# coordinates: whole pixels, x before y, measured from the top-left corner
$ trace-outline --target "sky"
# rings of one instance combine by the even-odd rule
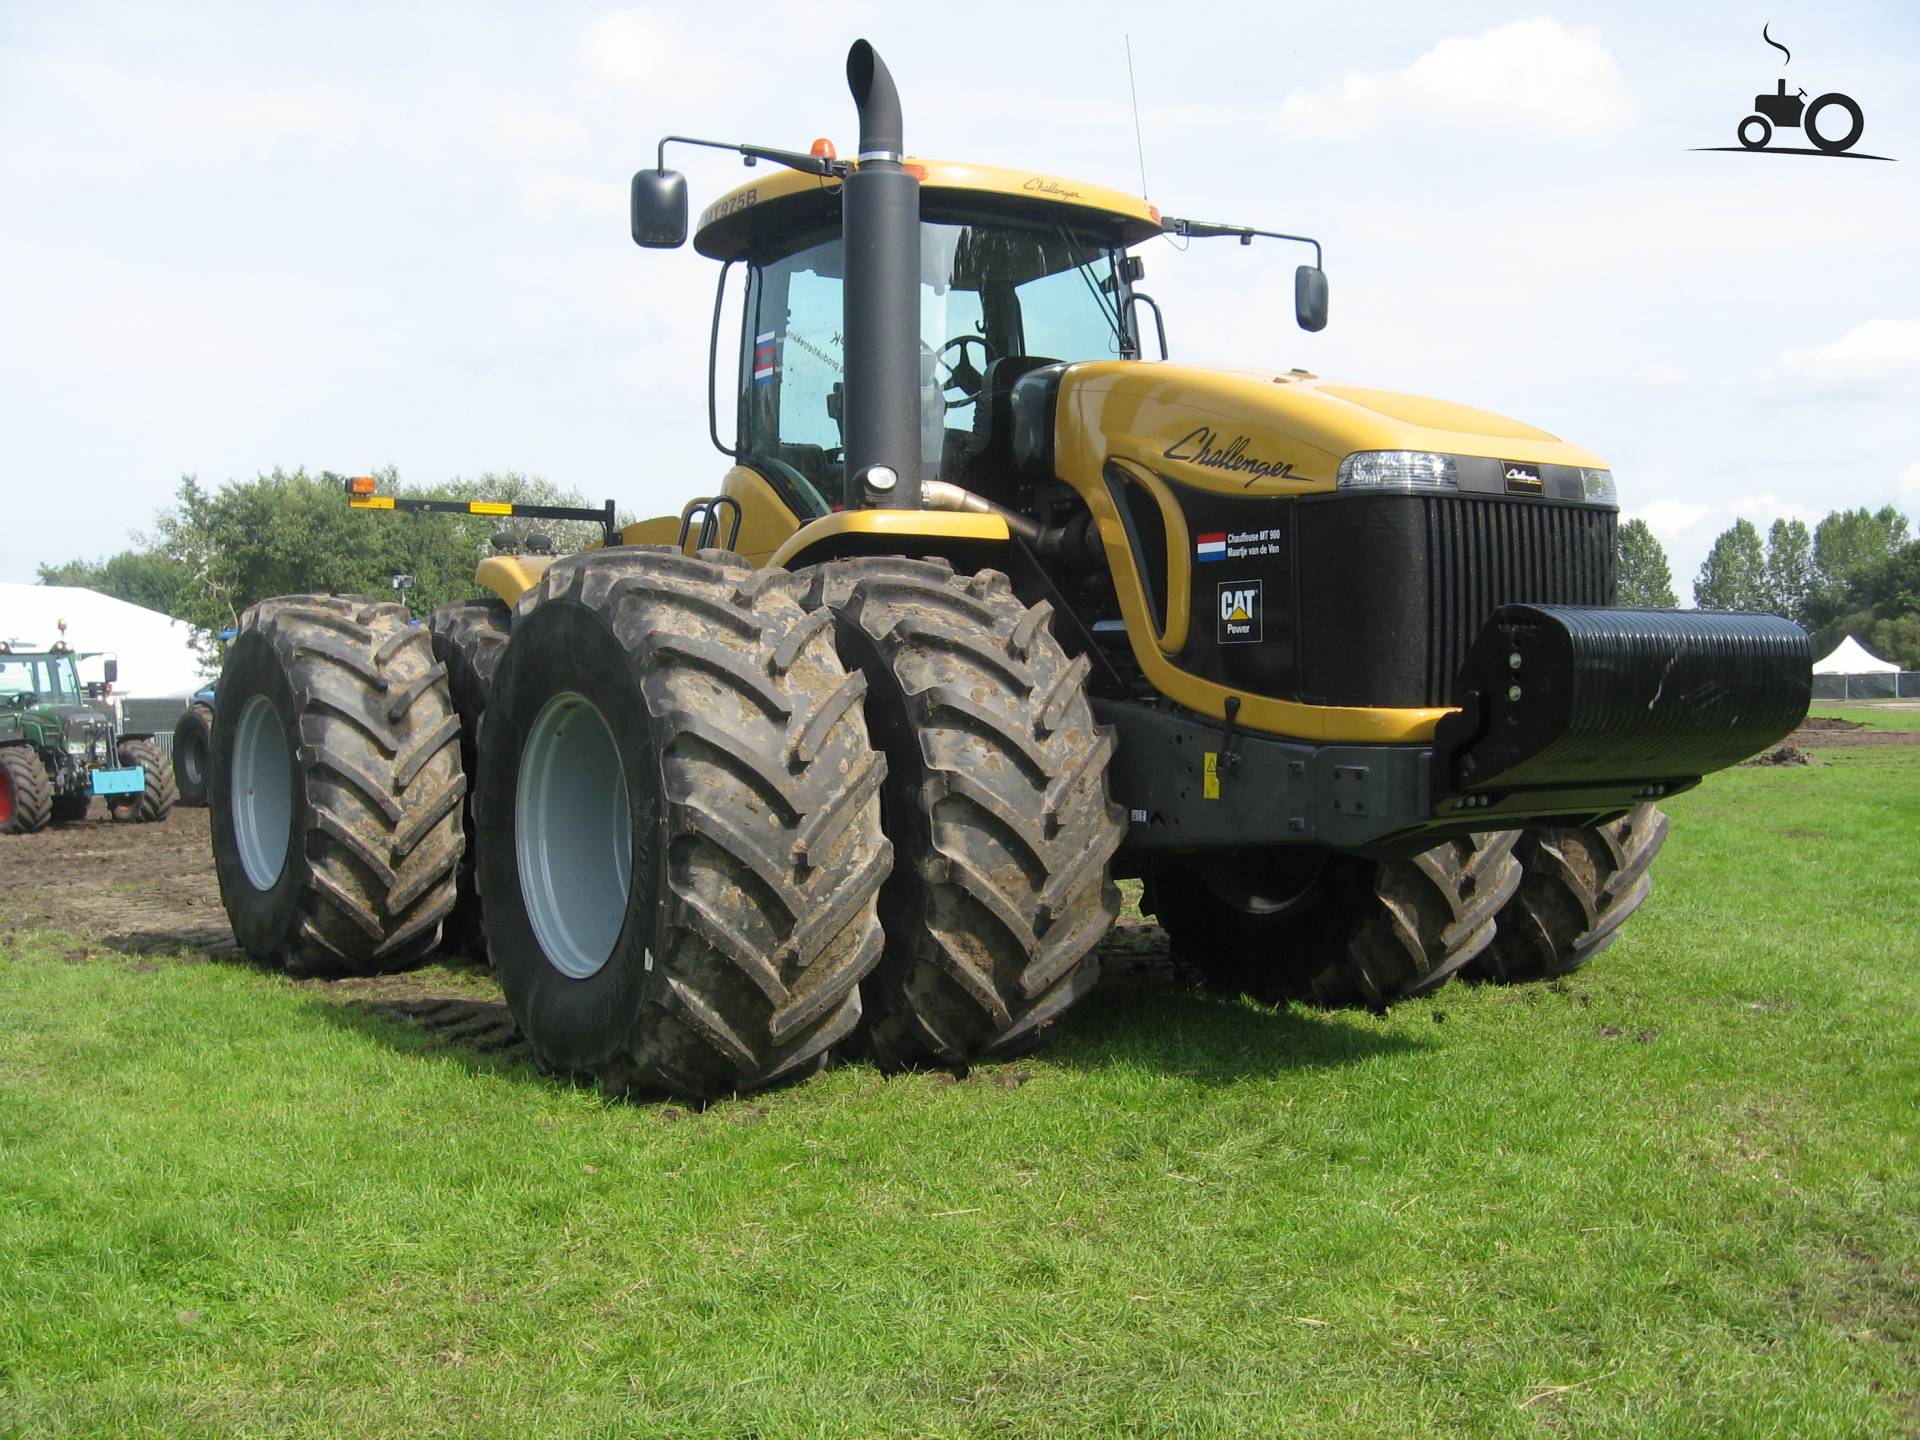
[[[0,3],[0,580],[33,580],[36,564],[124,549],[188,474],[211,486],[282,466],[355,473],[389,465],[416,484],[507,469],[538,474],[648,515],[715,488],[724,464],[706,439],[706,353],[716,267],[693,253],[638,251],[627,236],[626,185],[669,131],[801,148],[820,134],[853,151],[843,55],[853,37],[873,40],[901,85],[909,150],[1141,189],[1166,212],[1310,234],[1324,241],[1333,319],[1317,336],[1291,323],[1292,247],[1152,241],[1142,252],[1175,360],[1313,372],[1462,401],[1523,419],[1599,452],[1617,473],[1625,513],[1647,519],[1668,550],[1682,600],[1713,537],[1730,523],[1891,503],[1920,518],[1920,4],[1723,5],[1049,4],[725,6]],[[1724,153],[1754,96],[1782,78],[1814,95],[1843,90],[1866,115],[1858,150],[1898,162]],[[750,176],[722,154],[680,150],[696,209]],[[1138,149],[1125,58],[1130,37],[1139,105]]]

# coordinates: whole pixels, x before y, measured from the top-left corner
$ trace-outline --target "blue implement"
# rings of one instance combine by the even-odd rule
[[[96,769],[91,772],[91,792],[95,795],[137,794],[144,790],[144,768],[139,766],[121,769]]]

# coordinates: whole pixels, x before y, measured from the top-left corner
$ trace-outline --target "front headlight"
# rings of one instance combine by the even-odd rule
[[[1617,506],[1617,488],[1611,471],[1604,469],[1580,469],[1580,476],[1585,500],[1589,503]]]
[[[1336,483],[1338,488],[1407,491],[1457,490],[1459,486],[1458,467],[1455,457],[1441,453],[1405,451],[1376,451],[1351,453],[1340,464]]]

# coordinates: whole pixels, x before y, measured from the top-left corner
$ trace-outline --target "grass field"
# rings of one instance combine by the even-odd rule
[[[1679,798],[1655,896],[1615,948],[1560,987],[1449,989],[1382,1018],[1260,1009],[1187,991],[1156,966],[1120,967],[1041,1057],[954,1080],[842,1067],[801,1087],[705,1110],[615,1104],[243,965],[85,954],[56,934],[0,948],[0,1432],[30,1435],[597,1435],[1920,1436],[1920,748],[1825,751],[1819,767],[1734,770]]]

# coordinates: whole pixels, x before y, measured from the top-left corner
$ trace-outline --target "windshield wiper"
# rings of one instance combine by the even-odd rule
[[[1120,320],[1116,297],[1109,297],[1091,273],[1091,261],[1072,234],[1058,219],[1054,218],[1052,222],[1057,234],[1066,246],[1083,281],[1100,306],[1124,352],[1126,348],[1126,335]]]

